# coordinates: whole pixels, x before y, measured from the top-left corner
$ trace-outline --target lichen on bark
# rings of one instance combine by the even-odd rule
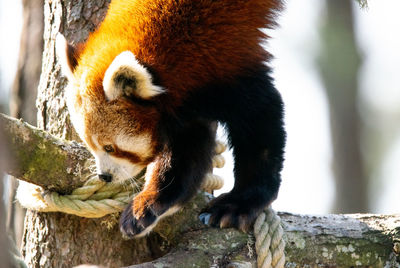
[[[200,194],[180,212],[160,222],[153,233],[149,236],[138,240],[124,240],[119,232],[117,224],[106,227],[105,222],[115,222],[116,214],[99,219],[89,219],[58,213],[41,213],[29,211],[26,218],[23,252],[25,260],[30,267],[70,267],[84,263],[96,264],[111,267],[117,267],[147,262],[147,267],[158,267],[164,264],[170,267],[208,267],[212,265],[222,267],[239,261],[252,266],[255,262],[254,237],[232,229],[216,229],[203,226],[197,218],[198,213],[207,201],[204,195]],[[359,234],[364,235],[371,244],[366,255],[373,249],[379,255],[373,260],[361,258],[362,265],[367,266],[391,261],[393,265],[398,264],[398,253],[392,249],[398,238],[398,229],[400,217],[395,216],[385,219],[376,217],[377,221],[386,223],[378,226],[372,226],[375,217],[368,219],[346,216],[329,218],[286,214],[281,214],[286,234],[287,244],[286,251],[290,267],[298,267],[318,265],[323,266],[339,266],[344,264],[336,262],[337,257],[349,252],[361,255],[365,247],[357,242]],[[38,126],[63,139],[78,139],[68,118],[63,89],[67,82],[61,76],[54,52],[54,38],[60,30],[69,41],[80,42],[86,38],[88,33],[94,29],[103,16],[109,1],[99,0],[45,0],[45,43],[42,73],[37,104],[39,111]],[[60,148],[74,153],[82,147],[76,143],[65,142]],[[62,167],[59,171],[66,173],[57,179],[63,180],[70,174],[79,174],[78,170]],[[53,183],[52,188],[67,192],[68,187],[84,178],[69,182],[64,189],[59,182]],[[59,142],[38,146],[37,150],[51,148]],[[64,155],[56,163],[68,163]],[[348,224],[353,224],[353,231],[349,232]],[[45,156],[42,152],[35,151],[36,155]],[[394,225],[385,224],[391,219]],[[333,242],[340,243],[337,249]],[[358,264],[352,260],[351,265]]]
[[[85,262],[110,266],[119,266],[148,261],[147,266],[152,267],[167,263],[173,267],[184,266],[194,262],[203,263],[203,267],[210,265],[222,266],[234,263],[242,265],[251,265],[255,263],[254,237],[231,229],[215,229],[202,225],[198,219],[199,212],[211,198],[209,194],[200,193],[178,213],[161,221],[150,236],[139,240],[124,240],[119,232],[117,222],[118,215],[112,215],[99,219],[87,219],[59,213],[47,213],[28,212],[24,242],[24,254],[26,262],[34,267],[57,267],[81,264]],[[314,216],[280,213],[285,233],[287,262],[290,267],[302,267],[306,265],[333,266],[354,266],[395,267],[399,264],[400,242],[400,215],[373,215],[365,214]],[[19,148],[28,148],[32,146],[40,151],[38,155],[44,155],[49,146],[54,146],[56,154],[60,150],[73,155],[71,165],[83,158],[77,151],[84,150],[80,145],[57,138],[36,128],[30,127],[18,120],[2,116],[0,122],[16,144],[20,142]],[[41,174],[47,174],[45,166],[39,166]],[[65,173],[61,177],[68,176],[66,167],[59,169]],[[46,146],[36,146],[43,143],[41,139],[45,140]],[[16,165],[21,169],[30,170],[20,165]],[[31,165],[30,161],[22,162]]]
[[[68,142],[57,138],[20,120],[13,119],[4,115],[0,115],[1,120],[7,133],[8,144],[15,160],[13,165],[9,165],[7,172],[16,177],[43,187],[44,189],[53,190],[63,193],[68,193],[85,182],[84,178],[93,172],[92,168],[93,164],[92,157],[85,147],[74,141]]]

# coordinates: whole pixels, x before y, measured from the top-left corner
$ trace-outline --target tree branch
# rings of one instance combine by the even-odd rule
[[[0,250],[0,259],[3,265],[7,267],[11,267],[12,266],[10,253],[6,249],[10,248],[9,242],[7,237],[7,233],[5,221],[6,217],[6,212],[3,200],[1,200],[0,203],[0,249],[4,250]],[[3,176],[3,172],[5,168],[8,163],[8,150],[7,145],[4,139],[3,126],[2,121],[0,121],[0,176]],[[0,180],[0,198],[3,198],[4,189],[3,186],[3,180]]]
[[[0,114],[0,119],[4,129],[11,156],[14,164],[7,166],[5,172],[20,179],[40,186],[48,190],[54,190],[61,193],[68,193],[80,186],[86,181],[81,180],[94,173],[91,169],[93,165],[92,157],[88,150],[77,142],[73,142],[62,140],[41,130],[19,120]]]
[[[280,213],[285,233],[286,249],[286,263],[290,267],[320,266],[325,267],[399,267],[400,239],[400,215],[378,215],[364,214],[317,216],[298,215],[287,213]],[[253,237],[232,229],[203,228],[196,230],[187,230],[173,250],[164,256],[152,262],[130,266],[132,268],[179,267],[210,267],[214,265],[218,267],[254,267],[256,260]]]
[[[281,213],[286,243],[286,261],[296,267],[307,265],[338,266],[370,266],[379,267],[387,265],[394,267],[400,263],[399,255],[400,251],[400,215],[370,215],[366,214],[315,216],[297,215],[286,213]],[[164,256],[154,261],[131,267],[157,267],[161,264],[177,267],[209,267],[213,265],[237,267],[245,267],[256,262],[253,236],[231,229],[221,229],[209,228],[201,224],[198,218],[198,214],[208,201],[208,195],[200,193],[178,213],[161,221],[155,229],[156,233],[163,238],[172,250]],[[63,141],[47,133],[15,119],[1,115],[0,120],[10,141],[10,150],[14,152],[15,162],[20,164],[9,167],[8,172],[25,180],[49,189],[65,192],[69,191],[83,183],[79,176],[83,174],[91,174],[89,167],[91,160],[89,152],[76,142]]]

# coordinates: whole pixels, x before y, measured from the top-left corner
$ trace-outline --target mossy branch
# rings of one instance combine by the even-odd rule
[[[306,265],[339,266],[349,266],[398,267],[400,261],[399,257],[400,249],[400,215],[339,215],[317,216],[296,215],[285,213],[280,213],[285,231],[287,263],[294,267],[302,267]],[[165,246],[173,249],[163,257],[138,267],[157,267],[162,264],[167,264],[171,267],[209,267],[213,264],[223,268],[229,264],[233,267],[249,267],[256,262],[253,236],[230,229],[216,229],[206,227],[200,223],[197,216],[202,207],[207,203],[208,199],[204,194],[198,194],[184,209],[173,216],[165,219],[156,227],[155,231],[168,244]],[[90,153],[82,146],[75,142],[64,141],[46,133],[23,122],[0,114],[0,119],[8,139],[10,149],[13,154],[14,165],[9,166],[7,172],[24,180],[41,186],[46,189],[67,192],[83,184],[86,176],[93,174],[89,167],[92,163]]]
[[[400,249],[400,215],[368,215],[364,214],[319,216],[297,215],[286,213],[280,213],[285,233],[286,247],[286,267],[399,267],[400,261],[399,257]],[[254,239],[250,233],[249,235],[230,229],[216,229],[203,227],[199,229],[187,229],[177,245],[166,255],[156,260],[143,264],[131,266],[131,268],[180,267],[255,267],[256,259],[254,248]]]
[[[91,155],[86,148],[76,142],[65,141],[54,136],[44,131],[34,127],[22,121],[0,114],[0,119],[4,129],[10,154],[12,164],[7,167],[5,172],[19,179],[38,185],[47,190],[53,190],[62,193],[68,193],[77,187],[82,186],[86,178],[93,173],[92,167],[94,163]]]

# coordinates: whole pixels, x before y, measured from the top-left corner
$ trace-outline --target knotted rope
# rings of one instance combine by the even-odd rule
[[[17,194],[17,198],[23,207],[43,212],[62,212],[88,218],[97,218],[123,210],[133,197],[133,185],[128,185],[108,184],[98,179],[96,175],[85,182],[83,186],[76,189],[69,195],[61,195],[56,192],[44,192],[42,188],[37,186],[23,182],[19,186]]]
[[[281,220],[279,216],[273,211],[271,207],[268,207],[259,215],[254,224],[254,234],[256,238],[255,246],[257,255],[257,266],[260,268],[278,268],[284,267],[285,261],[285,257],[284,253],[285,243],[283,239],[283,229],[281,225]]]
[[[76,189],[69,195],[61,195],[56,192],[45,192],[41,187],[21,181],[17,194],[17,198],[23,207],[43,212],[62,212],[88,218],[98,218],[113,213],[122,211],[140,189],[144,181],[143,177],[137,180],[134,185],[132,182],[124,185],[106,183],[93,176],[87,180],[83,186]],[[258,217],[254,225],[254,232],[256,240],[257,263],[259,268],[276,268],[284,267],[285,260],[284,251],[285,244],[282,238],[283,234],[283,230],[280,224],[280,219],[269,206]],[[208,173],[202,185],[202,189],[209,192],[219,189],[223,186],[223,179],[214,174]],[[218,142],[215,149],[216,153],[213,159],[213,167],[221,168],[225,165],[225,160],[221,154],[226,150],[226,146],[222,142]]]
[[[50,191],[44,191],[41,187],[21,181],[17,194],[17,198],[21,205],[26,208],[43,212],[61,212],[89,218],[99,218],[109,214],[122,211],[132,199],[139,191],[144,181],[144,177],[136,179],[135,183],[129,182],[126,185],[106,183],[97,178],[97,176],[93,176],[87,180],[83,186],[76,189],[69,195],[62,195],[56,192]],[[209,172],[206,176],[202,185],[202,189],[209,192],[219,189],[223,186],[223,178]],[[226,150],[226,146],[222,142],[217,142],[215,150],[216,154],[213,159],[213,166],[219,168],[224,167],[225,161],[221,154]]]

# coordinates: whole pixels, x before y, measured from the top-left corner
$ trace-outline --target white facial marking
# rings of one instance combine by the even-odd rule
[[[130,179],[137,175],[142,171],[145,166],[140,165],[136,165],[125,159],[114,157],[104,152],[96,152],[95,154],[96,166],[99,174],[103,174],[107,173],[112,175],[112,182],[122,182],[126,180]]]
[[[98,141],[98,137],[96,135],[92,135],[92,140],[95,146],[100,149],[93,151],[95,157],[97,170],[99,174],[103,174],[107,173],[112,175],[112,182],[122,182],[131,178],[139,174],[145,167],[145,165],[135,164],[126,159],[115,157],[105,152],[101,146]]]
[[[118,55],[113,61],[106,71],[103,81],[103,86],[107,100],[113,100],[122,95],[125,89],[123,83],[118,82],[118,78],[123,77],[127,80],[130,80],[134,82],[134,88],[129,88],[128,91],[134,91],[139,96],[145,99],[147,99],[164,92],[163,87],[155,86],[152,82],[152,77],[145,67],[139,63],[133,53],[129,51],[125,51]],[[129,85],[125,85],[125,87],[129,87]]]
[[[150,135],[142,134],[143,135],[138,135],[133,138],[129,137],[130,136],[119,134],[115,139],[115,144],[120,148],[125,151],[126,151],[137,154],[139,157],[144,158],[149,157],[151,153],[151,139]]]

